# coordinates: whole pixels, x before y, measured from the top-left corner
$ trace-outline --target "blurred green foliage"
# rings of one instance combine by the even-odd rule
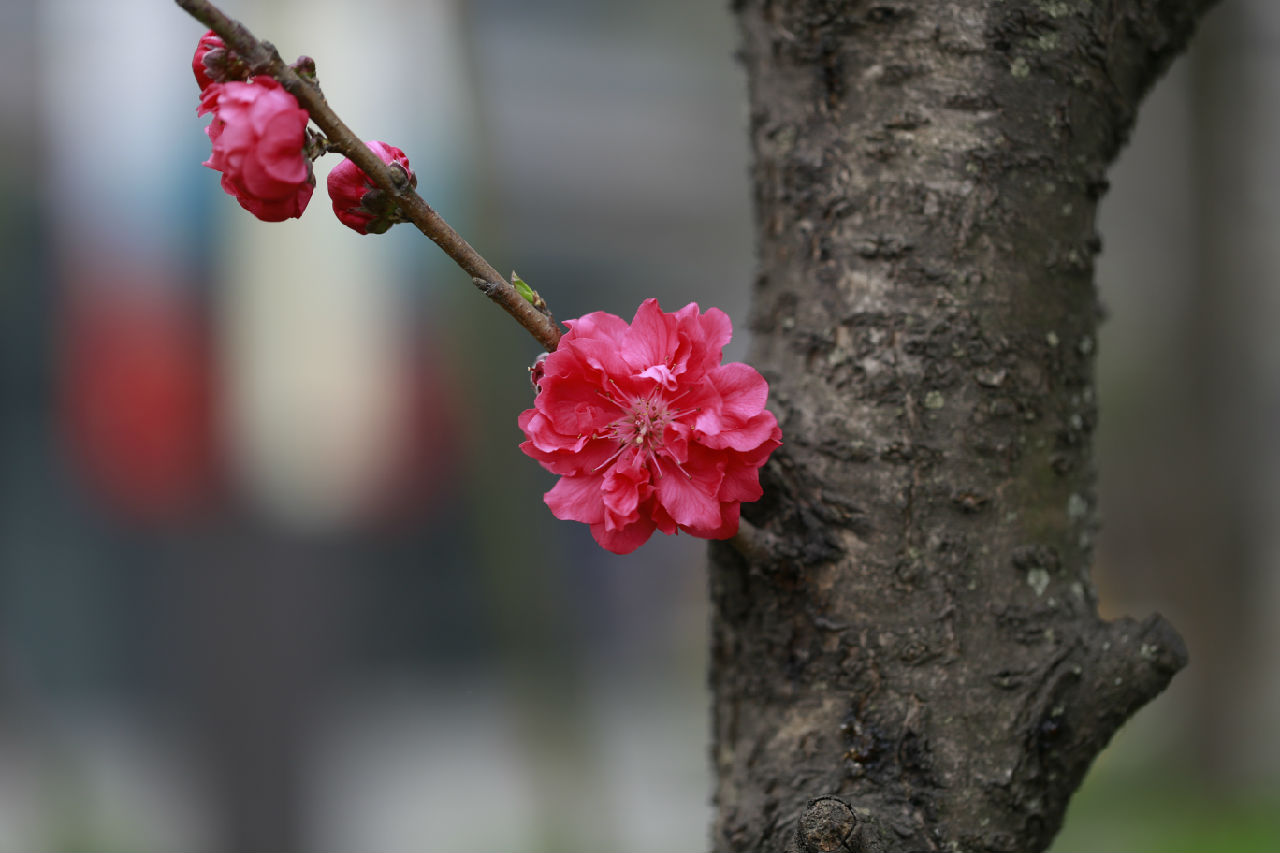
[[[1071,804],[1064,826],[1051,849],[1055,853],[1087,853],[1094,851],[1141,853],[1160,851],[1234,853],[1260,853],[1280,850],[1280,790],[1245,789],[1194,783],[1184,774],[1153,767],[1143,770],[1112,771],[1104,766],[1091,773]]]

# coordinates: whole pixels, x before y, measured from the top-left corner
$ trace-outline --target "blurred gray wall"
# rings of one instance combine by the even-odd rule
[[[1270,615],[1280,602],[1280,466],[1275,437],[1280,425],[1280,163],[1280,7],[1264,0],[1229,0],[1209,15],[1189,54],[1178,62],[1143,107],[1134,137],[1112,173],[1112,192],[1103,200],[1100,225],[1104,240],[1098,279],[1109,318],[1102,328],[1100,355],[1101,426],[1098,433],[1103,523],[1096,576],[1112,613],[1155,606],[1169,614],[1189,644],[1191,664],[1152,710],[1160,736],[1181,744],[1166,760],[1220,786],[1273,781],[1280,745],[1271,724],[1280,712],[1277,694],[1280,636]]]

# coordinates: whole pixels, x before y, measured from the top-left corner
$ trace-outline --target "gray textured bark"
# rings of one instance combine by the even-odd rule
[[[1088,765],[1122,722],[1163,688],[1187,659],[1181,639],[1163,619],[1100,621],[1088,572],[1096,520],[1091,435],[1096,419],[1093,379],[1098,312],[1092,273],[1098,242],[1093,221],[1107,166],[1122,144],[1142,95],[1188,39],[1204,0],[918,0],[912,3],[823,0],[738,0],[749,83],[760,270],[753,295],[753,362],[768,378],[786,442],[763,472],[767,496],[743,512],[766,535],[748,557],[721,543],[712,547],[713,661],[718,818],[712,845],[724,850],[1029,850],[1048,846]]]

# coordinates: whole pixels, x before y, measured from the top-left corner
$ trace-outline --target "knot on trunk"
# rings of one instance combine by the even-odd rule
[[[800,853],[880,853],[886,848],[881,842],[878,824],[866,809],[854,809],[845,801],[829,794],[809,800],[796,826],[795,849]]]

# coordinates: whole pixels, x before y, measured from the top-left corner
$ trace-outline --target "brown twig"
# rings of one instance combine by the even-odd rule
[[[226,45],[241,57],[252,73],[272,76],[295,97],[328,139],[328,148],[344,155],[362,169],[374,183],[396,201],[405,218],[435,243],[467,273],[479,290],[499,305],[518,322],[549,352],[554,351],[561,335],[561,328],[548,311],[540,311],[522,296],[403,179],[403,173],[389,168],[331,109],[316,82],[301,76],[283,61],[275,47],[269,42],[259,40],[242,24],[228,16],[207,0],[175,0],[179,6],[222,38]]]

